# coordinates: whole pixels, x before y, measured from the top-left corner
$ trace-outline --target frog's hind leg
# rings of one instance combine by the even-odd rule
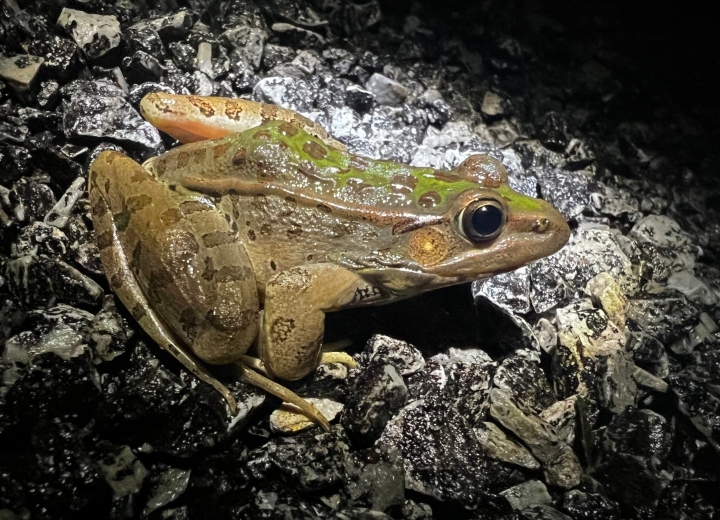
[[[255,386],[295,406],[301,410],[303,414],[321,426],[325,431],[329,431],[330,427],[329,423],[322,413],[313,405],[287,388],[254,371],[243,363],[237,363],[241,366],[242,372],[241,380],[245,383]]]
[[[104,152],[90,171],[89,193],[93,212],[93,219],[102,263],[106,271],[107,277],[113,290],[143,329],[151,338],[174,357],[193,374],[217,390],[226,401],[232,414],[237,415],[237,403],[228,389],[213,376],[190,354],[181,346],[181,342],[176,340],[172,331],[155,312],[145,296],[134,275],[129,268],[130,263],[125,255],[104,191],[108,173],[103,167],[103,163],[109,166],[116,158],[133,162],[120,154],[103,156],[114,152]]]

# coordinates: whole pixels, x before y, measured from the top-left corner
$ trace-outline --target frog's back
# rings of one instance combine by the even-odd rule
[[[237,192],[286,191],[290,194],[304,194],[312,201],[325,201],[343,205],[350,209],[360,207],[400,211],[418,208],[430,213],[441,214],[456,193],[477,187],[477,183],[462,178],[457,173],[409,166],[387,161],[367,159],[329,146],[290,122],[270,121],[258,127],[223,138],[184,145],[147,162],[145,166],[162,179],[172,182],[196,178],[209,191],[211,186]]]

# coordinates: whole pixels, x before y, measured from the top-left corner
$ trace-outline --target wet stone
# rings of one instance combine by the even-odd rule
[[[253,90],[253,94],[257,100],[266,103],[273,104],[301,112],[308,112],[312,108],[311,104],[314,97],[310,86],[302,79],[286,77],[268,77],[260,80],[255,86]]]
[[[168,45],[172,56],[173,61],[177,67],[184,71],[189,72],[195,69],[197,51],[193,46],[183,42],[173,42]]]
[[[150,29],[158,33],[165,42],[184,38],[192,27],[192,16],[190,12],[185,10],[179,10],[177,12],[141,21],[131,26],[128,31],[140,31]]]
[[[349,85],[345,91],[345,101],[348,106],[358,113],[362,114],[368,111],[373,107],[374,97],[371,92],[356,85]]]
[[[562,510],[574,519],[600,519],[615,520],[621,518],[620,510],[617,504],[601,494],[585,492],[580,490],[570,490],[563,495],[562,506]]]
[[[547,377],[540,365],[540,357],[537,352],[526,350],[518,350],[512,355],[503,360],[495,372],[493,379],[493,386],[511,393],[515,402],[524,410],[535,413],[539,413],[554,403],[556,399],[555,394]]]
[[[366,508],[373,511],[386,511],[390,508],[396,508],[404,503],[405,495],[404,477],[401,459],[396,451],[380,443],[371,448],[364,450],[351,452],[347,455],[342,493],[344,506],[348,508]]]
[[[405,100],[409,93],[407,88],[398,82],[378,73],[374,73],[365,84],[365,88],[372,93],[376,102],[382,105],[394,106],[399,104]]]
[[[72,9],[64,8],[57,20],[57,24],[67,32],[90,59],[95,59],[102,56],[119,45],[121,40],[121,33],[120,24],[115,16],[92,14]]]
[[[112,141],[147,154],[156,154],[163,148],[158,130],[145,121],[124,98],[121,90],[105,81],[99,80],[94,82],[77,82],[68,102],[63,100],[63,125],[65,134],[68,138],[98,143],[104,140]]]
[[[602,442],[602,462],[592,470],[591,475],[605,486],[606,493],[610,498],[629,504],[634,508],[655,507],[663,491],[673,478],[672,474],[664,464],[672,439],[670,427],[663,417],[649,410],[638,410],[634,408],[629,409],[615,416],[605,431]]]
[[[130,27],[124,34],[124,38],[130,49],[134,53],[140,51],[144,52],[158,60],[166,58],[167,52],[158,32],[148,25],[136,26]]]
[[[413,346],[405,342],[381,335],[374,335],[368,341],[365,348],[365,352],[369,355],[369,360],[379,357],[388,360],[397,370],[403,376],[407,376],[422,370],[425,365],[425,361],[420,352]]]
[[[342,483],[345,469],[345,461],[349,451],[349,442],[342,428],[334,425],[330,432],[320,432],[316,429],[303,432],[296,436],[273,439],[263,446],[249,453],[248,468],[251,477],[258,482],[279,480],[297,487],[304,492],[315,492]]]
[[[582,470],[579,461],[569,446],[559,440],[553,428],[547,423],[535,415],[525,413],[519,409],[508,392],[494,388],[491,392],[491,403],[490,414],[505,427],[514,433],[532,452],[543,464],[546,479],[549,484],[565,488],[575,487],[579,483]]]
[[[80,65],[80,58],[77,45],[73,41],[55,36],[50,39],[41,39],[33,40],[28,46],[28,52],[33,55],[43,57],[44,59],[44,68],[47,73],[53,77],[62,80],[66,80],[72,78],[77,72]]]
[[[4,79],[18,94],[23,94],[31,90],[39,75],[44,59],[40,57],[30,55],[8,56],[0,53],[0,78]]]
[[[150,489],[149,498],[141,514],[146,517],[155,511],[177,500],[186,490],[190,477],[190,471],[186,469],[167,467],[161,464],[151,469],[150,473],[147,478],[149,483]]]
[[[509,464],[513,464],[530,469],[536,469],[540,468],[540,464],[526,448],[506,435],[504,431],[491,422],[484,422],[476,425],[475,432],[478,440],[489,457]]]
[[[552,499],[548,492],[546,487],[542,482],[535,480],[529,480],[499,493],[508,503],[513,510],[520,510],[539,505],[544,505],[552,503]]]
[[[350,377],[348,384],[348,391],[345,411],[341,419],[341,423],[348,430],[348,434],[359,442],[370,442],[376,439],[382,432],[389,419],[405,404],[407,397],[407,388],[400,374],[390,359],[381,355],[377,355],[364,366],[359,367]]]
[[[246,26],[239,26],[228,29],[220,35],[220,42],[227,46],[236,50],[239,58],[243,59],[248,63],[256,70],[260,67],[264,49],[268,36],[263,29]]]
[[[324,47],[326,43],[326,39],[318,33],[310,30],[287,23],[281,22],[275,23],[271,26],[272,31],[278,36],[281,42],[290,46],[307,49],[320,49]]]
[[[122,69],[125,76],[130,83],[139,83],[156,81],[163,76],[165,69],[157,59],[143,51],[139,50],[134,53],[131,57],[129,56],[123,59],[122,64]]]
[[[106,437],[120,444],[127,444],[135,449],[146,444],[151,451],[179,457],[189,457],[208,449],[225,440],[235,428],[244,423],[251,411],[262,403],[263,396],[253,388],[243,387],[240,392],[235,394],[240,414],[234,418],[228,415],[224,401],[218,392],[183,371],[180,378],[159,362],[154,354],[143,344],[139,343],[132,354],[128,366],[118,373],[103,380],[103,392],[107,402],[99,411],[101,430]]]
[[[488,483],[494,477],[483,450],[470,426],[448,401],[439,393],[432,393],[424,398],[410,403],[389,423],[380,440],[401,452],[404,465],[406,488],[410,489],[440,500],[472,507],[479,502]]]

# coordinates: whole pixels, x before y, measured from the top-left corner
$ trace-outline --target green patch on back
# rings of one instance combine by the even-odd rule
[[[463,191],[482,187],[476,183],[463,179],[455,181],[436,178],[432,168],[413,167],[389,161],[362,158],[366,165],[362,168],[352,164],[352,154],[332,148],[298,127],[296,135],[287,135],[279,128],[286,123],[279,121],[271,121],[262,125],[263,129],[268,131],[271,137],[279,142],[284,142],[288,147],[288,153],[292,152],[301,160],[312,162],[317,167],[319,175],[336,180],[338,189],[345,187],[351,179],[360,179],[363,183],[378,188],[384,188],[389,196],[395,193],[392,186],[400,179],[410,177],[414,178],[412,191],[405,195],[415,203],[424,195],[430,192],[437,194],[437,206],[442,206],[448,198]],[[326,153],[318,153],[318,147],[322,147]],[[313,147],[307,147],[308,142],[314,142]],[[247,132],[257,132],[258,127]],[[306,150],[314,152],[312,157]]]

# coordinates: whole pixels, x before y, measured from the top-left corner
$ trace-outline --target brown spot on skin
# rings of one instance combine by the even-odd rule
[[[256,236],[255,232],[251,229],[247,231],[248,238],[250,241],[254,241],[256,240]]]
[[[142,244],[139,240],[133,249],[132,256],[132,261],[131,265],[133,266],[133,271],[137,272],[141,264],[142,266],[143,248]]]
[[[96,240],[97,246],[100,250],[105,249],[112,246],[113,242],[113,231],[107,231],[97,236]]]
[[[126,200],[126,204],[130,211],[134,212],[139,211],[147,206],[152,204],[152,198],[144,193],[140,195],[131,197]]]
[[[118,289],[123,285],[124,281],[124,277],[120,274],[115,273],[117,274],[113,274],[109,280],[110,285],[113,290],[117,290]]]
[[[309,255],[307,255],[306,259],[307,261],[311,261],[313,259],[313,255],[311,254]]]
[[[430,208],[434,207],[441,201],[441,197],[437,192],[433,191],[429,191],[419,196],[418,203],[421,207],[426,208]]]
[[[204,116],[209,117],[214,116],[215,112],[213,105],[199,97],[191,96],[188,99],[190,103],[196,107]]]
[[[232,163],[234,167],[241,167],[246,164],[247,152],[246,148],[242,147],[239,147],[233,156]]]
[[[136,304],[131,311],[131,313],[133,317],[136,321],[139,321],[146,316],[147,312],[144,306],[140,304]]]
[[[458,166],[457,170],[460,175],[468,180],[478,183],[489,189],[495,189],[508,182],[508,177],[507,172],[503,164],[489,156],[480,154],[476,154],[470,156]]]
[[[450,251],[450,245],[448,239],[441,231],[434,227],[425,227],[412,232],[408,245],[408,251],[412,259],[424,266],[431,266],[442,262],[448,255]]]
[[[164,225],[169,226],[178,222],[183,219],[184,215],[179,209],[175,208],[170,208],[163,212],[160,216],[160,220]]]
[[[264,121],[269,121],[277,119],[278,108],[277,106],[265,104],[261,106],[261,116]]]
[[[132,214],[132,212],[123,200],[123,207],[121,212],[113,214],[113,220],[116,229],[120,232],[124,232],[129,224]]]
[[[212,281],[216,273],[214,266],[213,260],[210,256],[205,257],[204,262],[205,266],[204,270],[202,274],[202,278],[208,281]]]
[[[193,160],[196,164],[200,164],[205,160],[207,153],[207,149],[205,148],[199,148],[193,152]]]
[[[203,211],[207,211],[213,209],[212,207],[199,201],[195,200],[188,200],[180,203],[180,209],[183,214],[187,215],[198,212]]]
[[[143,169],[134,168],[130,176],[129,181],[132,183],[136,184],[148,181],[148,176],[147,172]]]
[[[248,267],[242,266],[223,266],[219,271],[217,277],[217,281],[222,282],[239,281],[243,281],[248,280],[251,276],[252,272]]]
[[[174,283],[174,278],[165,267],[160,267],[151,271],[150,284],[153,284],[160,288],[166,287]]]
[[[258,131],[253,134],[252,138],[258,140],[272,140],[272,137],[269,131],[265,129],[263,129]]]
[[[109,179],[106,179],[104,187],[105,188],[105,192],[106,194],[110,192],[111,183]]]
[[[187,308],[182,311],[180,317],[180,321],[182,329],[186,336],[191,342],[197,334],[197,328],[198,326],[195,312],[192,308]]]
[[[183,260],[188,259],[195,255],[199,252],[200,247],[195,237],[195,235],[189,232],[175,230],[172,236],[172,243],[175,257],[182,262]],[[177,266],[181,269],[184,269],[185,265],[181,266]]]
[[[102,196],[98,196],[92,205],[92,213],[97,216],[103,215],[107,213],[107,206],[105,200]]]
[[[296,327],[294,320],[282,317],[278,317],[273,322],[270,328],[270,337],[274,343],[282,343],[288,340],[292,332]]]
[[[236,238],[234,233],[230,232],[213,232],[203,235],[202,238],[203,242],[205,246],[209,248],[216,247],[220,245],[230,244],[235,242]]]
[[[400,193],[411,193],[416,187],[418,182],[417,178],[409,174],[397,174],[391,179],[391,183],[393,191]]]
[[[190,158],[190,157],[189,153],[183,151],[177,154],[177,158],[176,167],[180,169],[184,168],[188,165]]]
[[[160,160],[155,164],[155,168],[158,177],[162,177],[165,175],[167,166],[165,160]]]
[[[256,210],[264,211],[267,205],[267,199],[265,195],[263,194],[256,194],[253,198],[253,200],[252,204]]]
[[[273,271],[275,271],[277,268],[277,266],[274,260],[271,260],[270,262],[270,266]]]
[[[433,173],[433,177],[438,180],[444,182],[452,183],[462,180],[460,176],[453,172],[446,171],[442,170],[435,170]]]
[[[227,100],[225,106],[225,115],[231,119],[235,120],[239,120],[244,109],[243,108],[242,103],[232,100]]]
[[[318,209],[324,213],[328,214],[332,213],[332,209],[326,205],[321,203],[316,205],[317,209]]]
[[[286,121],[279,125],[278,130],[284,135],[289,137],[293,137],[298,134],[299,130],[297,126]]]
[[[271,225],[267,224],[263,224],[260,229],[260,231],[261,235],[268,236],[272,234],[272,229]]]
[[[287,235],[289,239],[297,238],[297,237],[301,235],[303,231],[302,228],[298,227],[294,227],[287,230]]]
[[[325,148],[314,141],[307,141],[303,146],[304,152],[314,159],[321,160],[325,158],[328,152]]]
[[[225,143],[215,146],[213,149],[213,158],[217,159],[226,153],[230,145],[229,143]]]

